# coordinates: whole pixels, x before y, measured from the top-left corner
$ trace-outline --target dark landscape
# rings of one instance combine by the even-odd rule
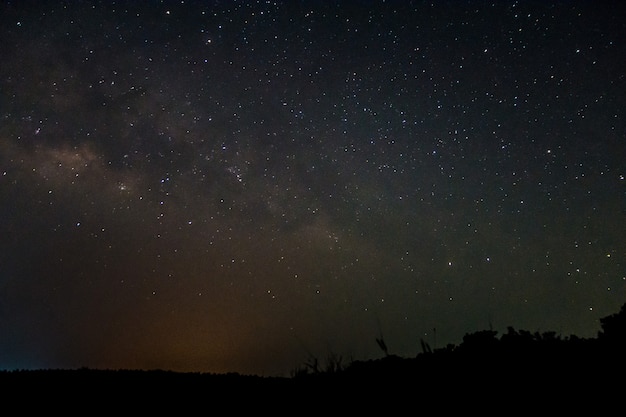
[[[626,303],[619,312],[600,319],[601,329],[595,338],[563,337],[553,332],[533,332],[509,328],[503,335],[490,329],[466,334],[461,344],[434,349],[422,340],[422,352],[414,357],[406,358],[387,353],[384,340],[376,339],[385,356],[374,360],[345,362],[341,356],[331,354],[325,359],[313,358],[294,370],[290,377],[267,377],[234,373],[219,374],[174,372],[163,370],[139,370],[55,369],[0,371],[0,381],[12,391],[49,393],[60,387],[67,392],[81,392],[89,398],[107,398],[111,401],[130,399],[134,401],[141,399],[168,401],[221,401],[232,396],[262,396],[270,401],[273,395],[277,400],[312,401],[318,405],[333,401],[352,401],[361,406],[390,399],[396,405],[437,394],[454,395],[457,399],[486,398],[519,402],[520,406],[538,403],[571,407],[571,399],[579,395],[581,404],[600,400],[599,407],[618,401],[623,392],[626,363],[624,352],[626,345]]]

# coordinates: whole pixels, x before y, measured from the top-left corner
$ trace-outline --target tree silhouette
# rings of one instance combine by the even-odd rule
[[[600,319],[601,326],[602,330],[598,334],[598,340],[605,343],[609,343],[617,347],[626,345],[626,304],[624,304],[618,313],[615,313]]]

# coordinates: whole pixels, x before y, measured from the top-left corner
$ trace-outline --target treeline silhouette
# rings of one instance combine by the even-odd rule
[[[346,387],[356,388],[359,392],[399,392],[408,390],[416,395],[424,395],[441,390],[451,393],[481,392],[508,396],[512,400],[523,401],[523,395],[547,395],[557,388],[572,393],[606,392],[614,388],[623,389],[626,367],[626,303],[619,312],[600,319],[601,329],[595,338],[562,337],[553,332],[531,332],[510,327],[501,336],[495,330],[484,330],[466,334],[460,344],[433,349],[422,340],[422,351],[414,357],[404,358],[389,353],[382,337],[376,340],[385,354],[379,359],[353,361],[345,364],[340,356],[332,355],[323,363],[314,358],[294,370],[289,377],[266,377],[233,373],[224,374],[184,373],[156,370],[149,371],[131,370],[98,370],[85,368],[73,370],[17,370],[0,372],[1,386],[21,387],[25,389],[56,387],[61,382],[68,389],[91,387],[107,387],[121,395],[128,395],[140,387],[159,394],[193,396],[202,393],[219,397],[226,392],[251,393],[275,393],[301,397],[315,394],[326,398],[346,396]]]
[[[532,377],[542,377],[566,382],[585,377],[603,376],[613,373],[617,375],[626,371],[626,303],[618,312],[600,319],[601,329],[595,338],[581,338],[574,335],[563,337],[554,332],[532,332],[508,327],[506,332],[499,336],[496,330],[484,330],[466,334],[459,346],[452,344],[433,350],[425,341],[421,340],[422,352],[412,358],[404,358],[389,354],[382,338],[376,340],[386,356],[380,359],[354,362],[344,365],[341,357],[331,354],[324,365],[314,358],[293,372],[292,377],[298,379],[330,378],[349,378],[356,381],[395,380],[405,380],[418,377],[426,384],[432,381],[450,380],[450,376],[473,379],[475,375],[489,375],[493,378],[502,381],[513,378]],[[626,374],[619,377],[623,380]]]

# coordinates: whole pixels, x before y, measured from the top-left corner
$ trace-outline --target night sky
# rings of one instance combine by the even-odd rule
[[[596,338],[602,317],[618,312],[626,297],[626,10],[621,2],[543,1],[177,1],[150,2],[102,1],[2,1],[0,13],[0,369],[61,368],[154,369],[286,376],[313,356],[322,361],[331,354],[343,355],[345,362],[384,356],[375,339],[383,337],[391,354],[410,357],[421,352],[421,339],[435,348],[460,343],[464,334],[491,328],[502,333],[508,328]]]

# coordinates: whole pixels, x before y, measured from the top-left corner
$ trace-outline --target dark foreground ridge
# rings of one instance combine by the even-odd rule
[[[232,373],[225,374],[183,373],[158,370],[147,371],[78,369],[74,370],[25,370],[0,372],[2,386],[14,390],[32,393],[62,388],[66,392],[81,392],[83,396],[99,398],[105,393],[108,399],[131,398],[135,400],[149,395],[149,401],[168,399],[179,401],[211,398],[214,402],[231,397],[234,392],[242,399],[262,396],[268,402],[290,400],[322,402],[337,400],[366,404],[374,399],[394,397],[398,400],[409,401],[444,393],[452,398],[481,397],[520,402],[537,401],[542,398],[570,398],[601,399],[620,398],[626,387],[626,303],[618,313],[600,319],[601,329],[596,338],[560,337],[553,332],[533,333],[510,328],[499,338],[496,331],[488,330],[467,334],[460,345],[431,350],[427,344],[423,344],[423,352],[409,359],[387,354],[381,359],[354,362],[342,367],[337,361],[325,367],[307,366],[293,372],[291,377],[265,377]]]

